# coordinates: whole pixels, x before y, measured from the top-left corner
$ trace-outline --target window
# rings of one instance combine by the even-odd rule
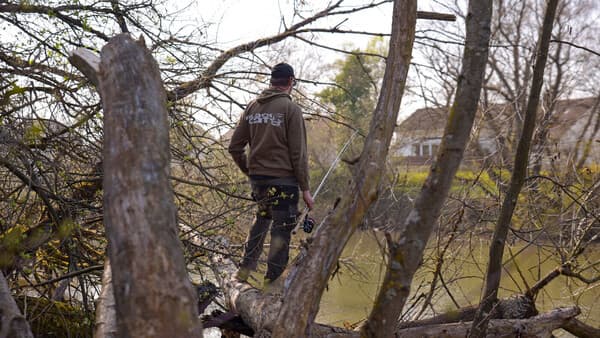
[[[422,147],[422,156],[426,157],[430,156],[430,145],[428,144],[423,144]]]
[[[420,144],[413,144],[413,156],[420,156]]]

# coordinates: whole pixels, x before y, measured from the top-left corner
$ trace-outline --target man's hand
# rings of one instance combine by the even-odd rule
[[[312,196],[309,190],[307,190],[302,192],[303,196],[303,199],[306,205],[309,209],[310,210],[312,210],[314,205],[314,201]]]

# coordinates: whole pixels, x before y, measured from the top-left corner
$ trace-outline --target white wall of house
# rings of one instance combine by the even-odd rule
[[[546,146],[547,147],[551,147],[556,152],[560,152],[560,158],[567,159],[578,162],[579,158],[572,158],[575,154],[575,148],[579,145],[578,157],[582,156],[585,145],[588,141],[594,137],[593,132],[593,127],[588,126],[587,131],[585,127],[590,114],[586,114],[573,123],[569,129],[564,132],[558,140],[550,140]],[[600,137],[596,134],[595,139],[590,144],[589,154],[584,164],[600,163],[600,140],[598,140]],[[582,142],[578,145],[577,143],[580,138]]]
[[[495,138],[488,138],[480,137],[479,140],[479,145],[482,150],[486,153],[489,154],[495,153],[498,149],[498,140]]]
[[[404,144],[399,150],[397,154],[401,156],[412,156],[427,157],[431,157],[436,154],[438,149],[441,142],[441,138],[426,138],[428,139],[406,140]]]
[[[441,138],[428,138],[424,139],[404,140],[396,153],[397,156],[405,156],[432,157],[436,154],[440,144],[441,144]],[[494,153],[498,150],[497,138],[479,137],[479,144],[483,151],[488,154]]]

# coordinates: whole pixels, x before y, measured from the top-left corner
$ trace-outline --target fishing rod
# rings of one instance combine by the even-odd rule
[[[338,153],[336,157],[323,177],[320,183],[312,196],[314,200],[318,194],[329,176],[335,168],[341,159],[341,157],[351,143],[358,134],[358,130],[355,131],[349,138]],[[302,223],[303,230],[308,233],[312,232],[314,225],[314,220],[307,217],[309,209],[306,205],[298,219],[297,226]]]

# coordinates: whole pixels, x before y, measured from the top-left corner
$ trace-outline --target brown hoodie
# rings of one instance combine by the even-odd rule
[[[277,177],[295,177],[302,191],[309,190],[308,159],[306,141],[306,133],[301,108],[292,101],[290,95],[280,90],[273,88],[269,88],[261,93],[256,100],[250,102],[243,113],[231,139],[228,150],[236,163],[246,175],[261,175]],[[245,153],[245,148],[248,143],[250,149],[248,159]]]

